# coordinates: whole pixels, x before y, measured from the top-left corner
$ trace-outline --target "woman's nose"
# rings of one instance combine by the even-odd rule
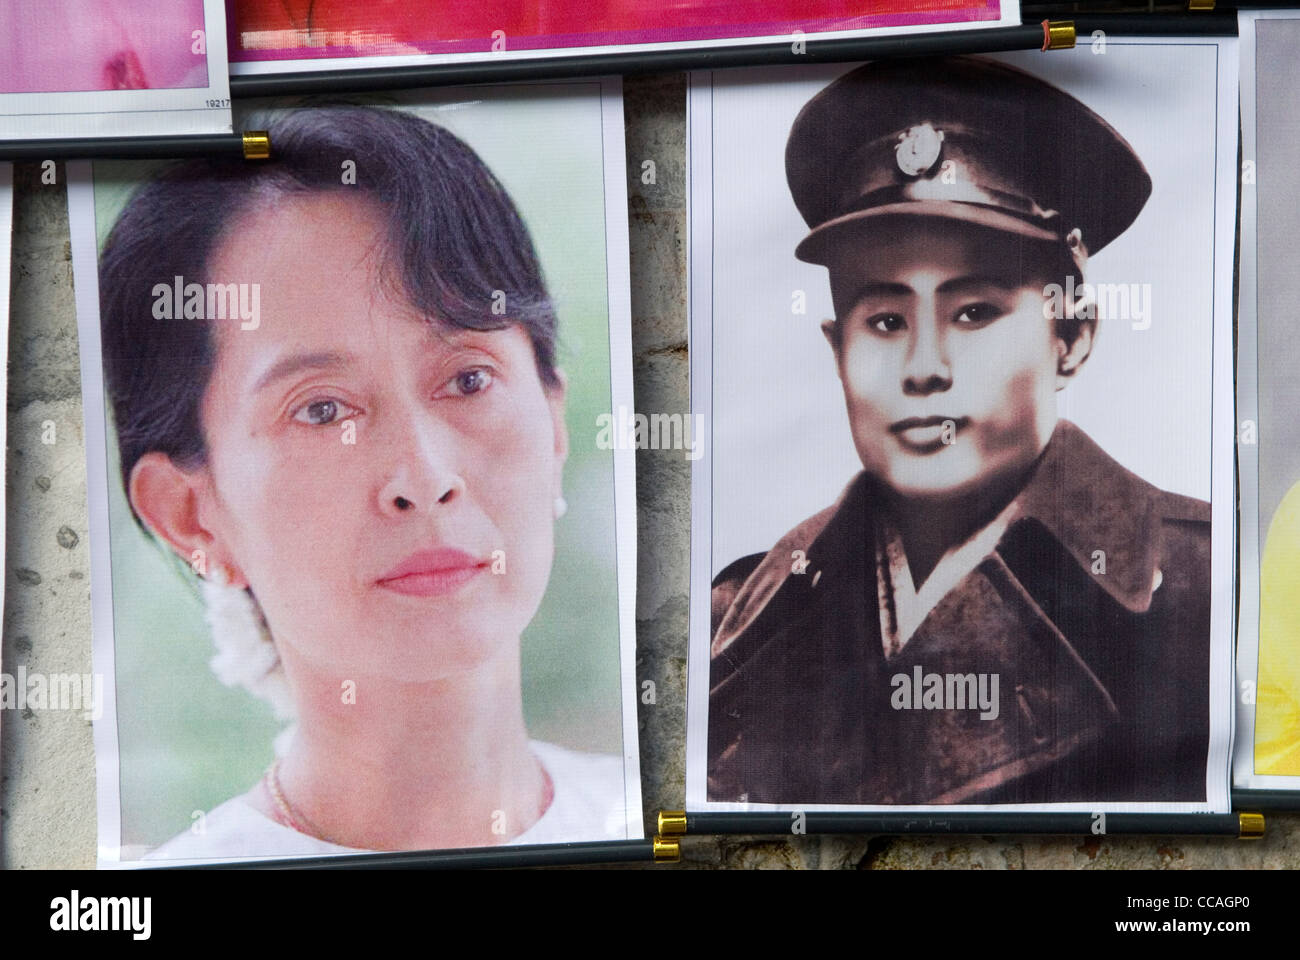
[[[952,387],[952,373],[947,351],[947,344],[936,315],[932,310],[922,311],[914,319],[903,371],[903,390],[906,395],[921,396],[946,390]]]
[[[465,494],[466,484],[455,466],[457,445],[453,432],[443,424],[430,422],[427,418],[409,418],[406,430],[398,430],[391,442],[395,455],[388,458],[385,477],[379,493],[380,510],[393,516],[430,511],[453,504]]]

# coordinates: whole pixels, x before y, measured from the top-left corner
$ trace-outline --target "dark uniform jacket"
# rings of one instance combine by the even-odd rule
[[[768,552],[736,560],[715,579],[708,742],[708,799],[716,801],[871,804],[1204,801],[1209,734],[1210,510],[1208,503],[1162,491],[1120,466],[1075,425],[1061,420],[1030,479],[1017,497],[1018,513],[993,550],[931,610],[899,653],[887,661],[882,646],[876,584],[872,478],[860,473],[835,505],[798,525]],[[969,708],[897,709],[898,675],[998,675],[999,704],[995,720]]]

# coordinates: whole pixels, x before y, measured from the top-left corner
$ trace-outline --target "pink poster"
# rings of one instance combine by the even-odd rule
[[[0,7],[0,138],[12,139],[229,132],[230,125],[223,3],[219,0],[47,0],[39,4],[6,4]]]
[[[383,58],[386,65],[469,62],[495,57],[528,58],[566,55],[689,49],[787,40],[844,38],[878,34],[1020,25],[1019,0],[774,0],[673,0],[594,0],[580,3],[573,0],[489,0],[471,5],[443,0],[380,0],[362,5],[345,0],[235,0],[231,7],[230,42],[232,71],[235,75],[321,69],[327,59],[331,68],[375,66],[374,58]]]

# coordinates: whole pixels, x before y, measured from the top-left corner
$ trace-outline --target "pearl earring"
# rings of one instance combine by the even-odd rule
[[[560,519],[567,513],[568,507],[567,502],[563,496],[557,496],[554,501],[554,511],[555,519]]]

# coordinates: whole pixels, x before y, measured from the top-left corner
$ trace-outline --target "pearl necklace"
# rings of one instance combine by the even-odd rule
[[[296,814],[283,792],[278,775],[281,758],[276,758],[264,776],[263,783],[275,805],[283,824],[298,832],[337,846],[344,846],[326,835],[301,813]],[[543,765],[543,794],[538,819],[546,813],[554,799],[554,783],[548,770]]]
[[[328,837],[303,815],[296,815],[283,793],[279,780],[278,773],[281,759],[277,758],[269,768],[264,778],[264,783],[281,816],[283,823],[298,832],[335,845],[341,845]],[[305,829],[302,824],[306,824],[309,829]]]

